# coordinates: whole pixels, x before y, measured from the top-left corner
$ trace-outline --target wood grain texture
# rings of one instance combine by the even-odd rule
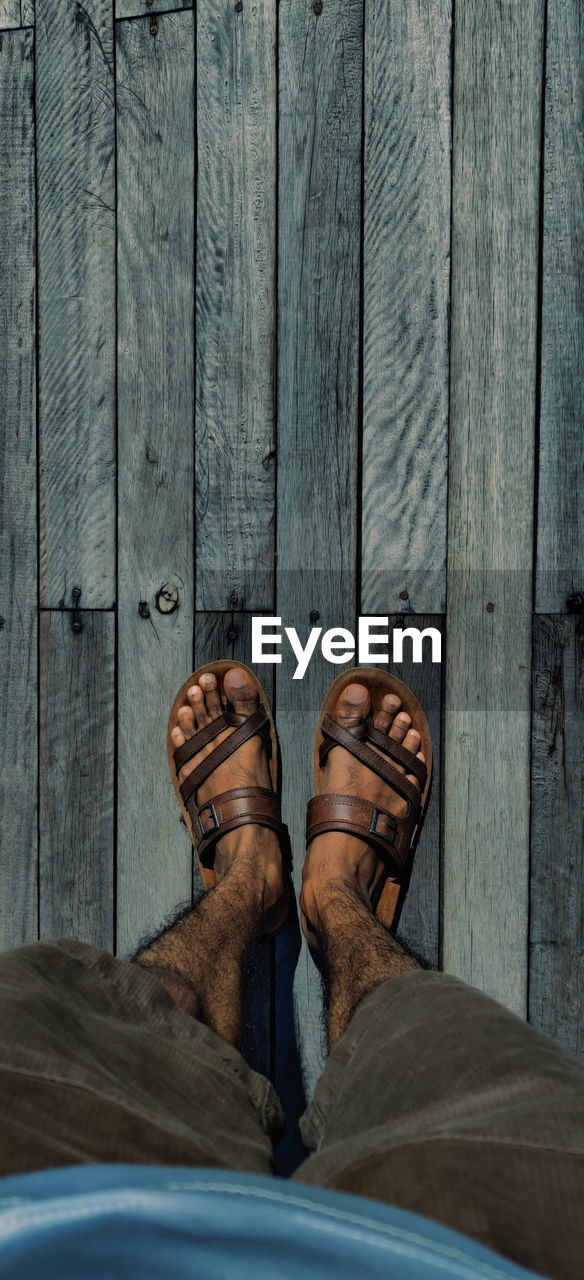
[[[192,0],[150,0],[150,4],[147,0],[115,0],[115,11],[116,19],[132,18],[138,16],[149,16],[152,21],[157,21],[157,10],[165,12],[170,11],[178,11],[193,8]]]
[[[400,0],[396,5],[375,0],[367,5],[365,33],[364,278],[362,588],[362,611],[367,614],[392,612],[443,612],[445,603],[447,439],[448,427],[448,326],[450,246],[450,46],[451,0]],[[410,597],[401,604],[403,590]]]
[[[584,116],[584,25],[582,8],[577,0],[548,0],[544,146],[541,392],[536,607],[540,612],[565,612],[567,598],[573,593],[584,594],[584,451],[582,444],[584,409],[584,209],[581,196],[584,177],[583,120]]]
[[[21,25],[20,0],[0,0],[0,29],[15,28],[19,28]]]
[[[35,0],[21,0],[20,8],[21,18],[21,25],[22,27],[35,25]]]
[[[72,587],[81,588],[83,607],[110,607],[115,598],[115,303],[114,97],[111,0],[86,0],[84,7],[75,0],[37,0],[36,47],[36,91],[39,263],[39,315],[40,509],[41,513],[40,558],[41,605],[51,607],[71,603]]]
[[[118,947],[124,952],[191,895],[191,843],[183,827],[168,776],[166,753],[166,722],[175,693],[192,669],[193,625],[193,589],[194,217],[194,25],[191,11],[157,18],[158,34],[151,36],[149,19],[120,23],[117,28],[118,154],[119,636],[119,710]],[[178,609],[161,614],[155,600],[163,587],[178,594]]]
[[[582,1018],[582,992],[584,984],[584,872],[582,856],[584,845],[584,627],[582,617],[535,617],[534,624],[532,799],[531,906],[530,919],[529,1019],[537,1028],[574,1052],[584,1053],[584,1024]]]
[[[280,5],[279,74],[280,96],[279,188],[278,551],[277,614],[306,638],[311,627],[310,610],[319,612],[318,627],[354,626],[357,505],[361,124],[363,12],[361,0],[331,0],[318,18],[312,7],[285,0]],[[278,725],[285,763],[284,806],[291,833],[297,886],[300,880],[304,849],[305,805],[311,791],[311,746],[317,710],[331,678],[331,667],[322,660],[313,661],[303,681],[292,681],[293,664],[287,658],[277,670]],[[296,974],[296,1017],[306,1092],[310,1092],[322,1063],[323,1045],[321,992],[317,972],[303,943]]]
[[[113,612],[93,611],[79,614],[83,630],[73,633],[71,612],[45,611],[40,613],[40,837],[39,888],[41,937],[70,937],[111,950],[114,936],[114,853],[115,619]]]
[[[30,32],[0,33],[0,243],[5,247],[0,286],[0,400],[3,420],[0,435],[0,657],[3,687],[0,702],[0,949],[35,938],[37,928],[37,815],[36,792],[37,764],[37,614],[35,339],[35,203],[33,95],[34,91],[33,42]]]
[[[274,978],[274,940],[263,936],[257,940],[246,962],[242,1033],[240,1047],[243,1056],[251,1067],[271,1079],[273,1074],[272,1039],[272,998]],[[251,666],[251,614],[243,612],[195,614],[195,650],[194,669],[219,658],[232,658],[235,665],[239,660]],[[273,667],[269,666],[257,671],[269,701],[273,704]],[[195,857],[195,884],[201,884],[196,873],[197,861]]]
[[[525,1016],[529,843],[529,771],[532,531],[536,357],[539,150],[543,15],[543,0],[532,0],[520,8],[508,0],[492,9],[470,2],[457,11],[454,65],[452,297],[448,558],[449,563],[446,683],[445,770],[444,966]]]
[[[208,0],[197,15],[197,133],[198,137],[196,426],[197,604],[202,610],[226,608],[232,593],[251,611],[271,607],[273,598],[275,262],[276,216],[276,72],[275,46],[277,7],[269,0],[246,0],[242,13],[222,0]]]

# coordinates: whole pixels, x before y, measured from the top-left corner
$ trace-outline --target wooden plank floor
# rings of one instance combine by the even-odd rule
[[[433,795],[399,931],[420,956],[479,985],[568,1047],[581,1053],[584,978],[583,837],[584,401],[583,153],[584,37],[577,0],[528,0],[527,13],[508,0],[494,10],[472,0],[454,10],[450,0],[298,0],[155,4],[139,0],[0,0],[0,227],[4,264],[1,286],[0,651],[3,675],[0,752],[0,946],[63,932],[126,954],[198,890],[191,853],[165,770],[165,719],[175,691],[195,665],[221,655],[251,661],[251,614],[280,618],[306,639],[311,626],[355,628],[360,614],[442,631],[443,665],[406,660],[397,670],[424,698],[437,748]],[[276,944],[261,943],[246,1001],[245,1055],[274,1079],[293,1114],[311,1092],[324,1057],[321,985],[294,918]],[[284,764],[284,804],[299,885],[314,724],[324,690],[338,671],[316,655],[301,682],[286,647],[282,664],[257,667],[275,703]],[[283,1167],[298,1147],[291,1127]]]

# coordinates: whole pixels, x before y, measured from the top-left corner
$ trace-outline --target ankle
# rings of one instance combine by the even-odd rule
[[[281,896],[283,888],[282,858],[276,833],[269,829],[251,825],[237,829],[218,845],[215,863],[218,885],[238,879],[240,899],[262,916],[274,906]]]

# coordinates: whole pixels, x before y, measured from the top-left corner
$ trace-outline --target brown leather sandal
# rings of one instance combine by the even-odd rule
[[[204,886],[207,890],[216,884],[214,864],[217,841],[226,833],[244,825],[255,824],[273,828],[284,841],[287,836],[287,828],[281,820],[277,737],[271,711],[264,691],[254,672],[243,663],[230,660],[221,660],[206,664],[192,673],[179,690],[170,712],[167,735],[167,753],[172,782],[184,822],[190,835],[198,860]],[[225,709],[222,715],[197,732],[180,747],[175,748],[171,736],[172,729],[178,725],[177,713],[181,706],[188,705],[187,691],[206,672],[216,676],[221,694],[223,675],[235,666],[243,667],[252,678],[259,696],[259,707],[249,718]],[[273,789],[256,786],[239,787],[223,792],[204,804],[197,805],[197,793],[204,781],[248,740],[256,734],[261,736],[266,746]],[[284,865],[285,890],[282,898],[266,919],[264,932],[275,932],[283,923],[290,905],[288,875]],[[180,769],[227,728],[233,728],[233,733],[207,755],[181,784],[178,777]]]
[[[316,731],[314,758],[315,794],[308,804],[306,837],[307,843],[326,831],[343,831],[367,841],[379,856],[387,871],[375,909],[376,917],[388,928],[394,923],[398,901],[403,902],[430,787],[432,760],[431,736],[425,712],[410,688],[389,672],[377,668],[360,667],[348,670],[335,680],[325,697]],[[337,745],[341,745],[362,763],[368,766],[408,803],[408,808],[402,820],[364,797],[327,793],[321,794],[324,763],[329,753]],[[416,756],[373,726],[373,718],[384,696],[391,693],[396,694],[412,721],[412,727],[420,733],[425,762],[418,760]],[[343,689],[354,681],[366,685],[371,697],[371,714],[362,724],[346,730],[334,721],[331,714]],[[398,764],[419,780],[419,790],[391,762]]]

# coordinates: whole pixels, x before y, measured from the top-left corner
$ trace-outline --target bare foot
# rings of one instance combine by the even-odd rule
[[[375,899],[375,891],[385,872],[381,860],[368,843],[344,832],[328,832],[313,839],[308,849],[303,869],[303,884],[300,899],[303,929],[311,944],[318,930],[319,906],[331,891],[343,884],[357,890],[370,907]],[[336,746],[328,754],[325,765],[322,792],[348,794],[367,798],[375,805],[402,818],[407,810],[407,802],[384,781],[340,746]],[[420,749],[420,734],[412,728],[410,715],[400,710],[402,702],[397,695],[389,694],[383,698],[380,710],[374,716],[374,727],[405,747],[423,761],[424,756]],[[370,696],[366,686],[354,682],[343,688],[331,717],[342,726],[349,729],[365,720],[370,711]],[[419,789],[418,779],[407,773],[406,778]],[[397,764],[393,764],[401,772],[405,771]]]
[[[282,858],[277,832],[260,825],[250,824],[223,835],[217,843],[214,867],[219,882],[234,864],[245,865],[247,875],[256,879],[261,890],[264,915],[280,901],[284,891]],[[220,717],[226,704],[238,715],[251,716],[258,707],[257,690],[245,668],[235,666],[224,675],[221,689],[213,673],[202,674],[199,681],[188,690],[188,703],[178,710],[178,724],[172,731],[171,737],[175,748],[180,746],[196,732]],[[225,763],[219,765],[197,791],[197,803],[201,805],[225,791],[242,786],[259,786],[272,789],[271,777],[263,739],[256,734],[241,746]],[[210,753],[235,730],[231,728],[219,735],[180,770],[178,779],[182,783]]]

